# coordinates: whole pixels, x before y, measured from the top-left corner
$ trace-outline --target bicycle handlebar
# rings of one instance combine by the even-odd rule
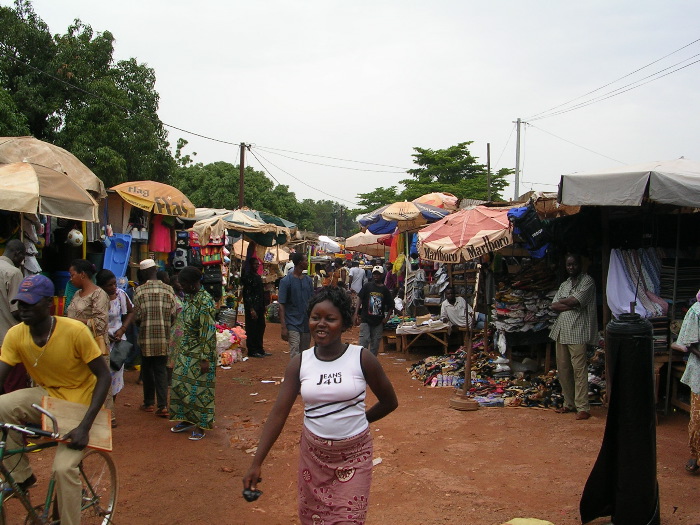
[[[24,425],[20,425],[0,422],[0,428],[4,428],[9,430],[13,430],[28,435],[37,435],[50,438],[56,440],[60,438],[60,435],[58,431],[58,424],[56,418],[49,412],[37,404],[32,404],[32,407],[48,417],[51,420],[53,428],[53,432],[41,429],[28,427]]]

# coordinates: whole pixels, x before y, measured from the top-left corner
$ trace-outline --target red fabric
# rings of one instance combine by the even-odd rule
[[[170,229],[162,223],[163,217],[160,215],[155,215],[152,221],[151,230],[149,237],[149,250],[155,252],[163,252],[168,253],[172,251],[172,234]]]
[[[402,235],[394,235],[391,237],[390,254],[389,261],[394,262],[401,251],[399,245],[399,241],[402,237]]]

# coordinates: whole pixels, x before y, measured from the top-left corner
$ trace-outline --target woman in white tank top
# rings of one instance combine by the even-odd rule
[[[298,475],[299,495],[299,516],[302,524],[312,524],[321,521],[326,524],[354,522],[361,523],[366,519],[372,467],[372,439],[368,424],[382,418],[397,408],[398,402],[393,388],[377,358],[364,348],[342,343],[342,333],[352,326],[352,306],[349,294],[337,287],[324,287],[309,301],[309,326],[316,345],[290,360],[278,397],[264,426],[255,457],[243,480],[244,489],[256,489],[261,479],[261,465],[281,432],[298,394],[302,395],[305,411],[304,424],[301,439]],[[377,397],[377,403],[365,411],[365,395],[367,385]]]

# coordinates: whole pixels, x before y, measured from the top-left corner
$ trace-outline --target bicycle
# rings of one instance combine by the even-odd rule
[[[50,419],[53,426],[53,432],[43,430],[28,426],[0,422],[2,438],[0,442],[0,525],[6,525],[4,504],[9,496],[15,496],[22,504],[27,512],[25,524],[42,525],[56,525],[60,523],[55,492],[55,480],[52,475],[49,481],[46,496],[42,504],[35,506],[31,503],[28,490],[23,490],[14,479],[10,470],[4,465],[3,460],[15,455],[38,451],[57,446],[59,437],[57,421],[54,416],[37,404],[31,405]],[[90,449],[85,454],[79,466],[82,489],[81,524],[96,524],[105,525],[112,524],[117,501],[118,485],[116,468],[110,455],[102,450]],[[27,438],[33,439],[44,436],[52,440],[37,444],[29,444],[17,449],[6,449],[7,434],[10,430],[19,432]]]

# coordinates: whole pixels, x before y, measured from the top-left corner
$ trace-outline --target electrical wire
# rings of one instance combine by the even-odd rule
[[[120,109],[126,112],[130,115],[138,114],[131,109],[93,92],[88,91],[61,78],[46,72],[13,55],[6,44],[0,42],[0,52],[9,58],[27,67],[40,74],[48,77],[68,87],[95,98]],[[363,164],[397,168],[403,170],[399,172],[394,171],[368,170],[312,162],[292,157],[286,157],[295,160],[328,167],[360,171],[387,173],[406,173],[406,168],[396,166],[339,158],[292,151],[276,148],[255,146],[278,155],[285,156],[272,150],[289,152],[302,155],[314,156]],[[163,126],[194,136],[210,141],[229,145],[238,146],[240,141],[236,142],[220,139],[186,129],[166,122],[160,121]],[[149,115],[143,115],[149,117]]]
[[[589,100],[576,105],[572,107],[538,117],[530,120],[538,120],[555,116],[570,112],[610,98],[614,97],[670,75],[700,62],[699,59],[662,75],[660,73],[667,70],[695,57],[700,56],[699,53],[680,62],[656,72],[641,79]],[[644,82],[641,81],[646,79],[651,79]]]
[[[498,159],[494,165],[494,173],[498,173],[498,166],[503,155],[511,140],[514,130],[515,132],[516,124],[514,123],[509,136],[503,149],[498,158]]]
[[[398,171],[376,170],[357,168],[343,166],[333,165],[322,163],[310,161],[302,159],[295,158],[284,154],[269,150],[262,149],[267,153],[276,155],[292,160],[309,164],[348,170],[365,172],[384,173],[405,174],[405,171]]]
[[[697,39],[666,55],[643,66],[623,76],[600,87],[590,91],[580,96],[536,114],[533,115],[524,120],[531,120],[538,116],[567,105],[575,101],[597,92],[619,81],[645,69],[694,44],[700,42],[700,39]]]
[[[281,171],[307,187],[325,195],[333,198],[337,200],[346,202],[356,207],[357,203],[350,201],[346,199],[335,196],[324,191],[320,189],[310,185],[305,182],[282,168],[278,166],[268,159],[258,151],[258,153],[264,160],[277,169]],[[258,157],[254,155],[256,159]]]
[[[356,163],[386,167],[397,168],[406,171],[411,168],[406,168],[398,166],[382,164],[377,163],[360,161],[349,159],[335,157],[316,154],[306,153],[289,150],[282,149],[256,145],[258,147],[264,150],[281,151],[288,153],[292,153],[302,155],[313,156],[317,157]]]
[[[530,123],[527,124],[532,127],[542,132],[552,136],[558,139],[575,146],[600,156],[619,163],[622,164],[627,164],[627,163],[600,153],[588,148],[575,143],[545,130],[540,127]]]
[[[248,146],[247,148],[248,150],[263,168],[266,173],[279,185],[281,185],[281,183],[276,179],[262,162]]]

